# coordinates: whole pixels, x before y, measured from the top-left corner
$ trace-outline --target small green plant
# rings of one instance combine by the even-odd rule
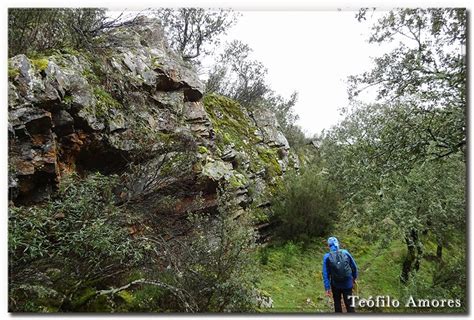
[[[37,59],[31,59],[31,62],[32,64],[35,68],[37,70],[40,72],[44,71],[48,67],[49,61],[45,58],[39,58]]]
[[[299,254],[299,247],[291,241],[288,241],[283,247],[283,253],[281,263],[282,261],[282,267],[287,268],[288,268],[292,267],[295,263],[296,256]]]
[[[204,146],[198,146],[198,152],[202,154],[210,153],[209,152],[209,150]]]
[[[73,97],[70,95],[66,95],[65,97],[64,95],[63,102],[63,103],[67,105],[71,105],[73,101]]]

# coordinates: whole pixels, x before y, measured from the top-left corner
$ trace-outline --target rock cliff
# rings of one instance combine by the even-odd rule
[[[234,214],[251,211],[258,221],[263,221],[268,213],[271,196],[281,182],[283,174],[289,167],[297,168],[297,158],[292,155],[287,140],[278,129],[278,123],[270,110],[248,110],[228,98],[211,94],[203,97],[203,85],[194,70],[168,49],[164,36],[157,21],[142,18],[138,25],[131,27],[121,27],[102,36],[100,54],[93,55],[87,51],[62,50],[35,57],[19,55],[9,59],[8,89],[9,99],[9,201],[14,206],[36,205],[53,196],[60,180],[72,172],[84,176],[97,171],[105,175],[118,174],[122,182],[116,192],[121,203],[132,208],[137,216],[153,214],[152,221],[131,222],[128,227],[132,235],[151,223],[155,230],[172,237],[183,232],[179,227],[187,212],[216,210],[218,186],[232,195],[240,209]]]

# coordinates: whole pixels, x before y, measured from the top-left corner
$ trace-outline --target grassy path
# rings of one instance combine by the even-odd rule
[[[318,239],[305,248],[290,242],[283,244],[275,245],[262,249],[259,255],[261,267],[263,274],[259,287],[273,298],[274,308],[266,310],[266,312],[297,313],[301,312],[308,313],[324,313],[333,311],[332,304],[324,294],[324,288],[322,278],[322,257],[328,251],[324,239]],[[384,295],[398,298],[402,296],[404,288],[398,282],[402,262],[407,250],[400,241],[395,241],[387,248],[382,249],[376,244],[369,245],[358,237],[354,236],[343,239],[341,247],[349,250],[354,257],[359,267],[358,295],[366,298],[370,296]],[[434,268],[434,264],[423,260],[422,267],[418,273],[420,279],[430,281]],[[384,309],[358,310],[360,312],[403,312],[408,310],[402,308],[394,310]]]
[[[275,312],[330,312],[328,301],[324,294],[324,288],[321,273],[321,264],[322,258],[325,252],[323,245],[319,246],[311,246],[305,250],[291,242],[284,245],[269,248],[265,248],[261,254],[261,261],[263,272],[263,277],[260,286],[260,288],[268,293],[274,301],[274,308],[268,311]]]

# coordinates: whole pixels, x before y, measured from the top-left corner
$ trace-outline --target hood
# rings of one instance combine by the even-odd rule
[[[327,241],[331,251],[337,251],[339,248],[339,242],[337,238],[335,237],[331,237],[327,239],[329,240]]]

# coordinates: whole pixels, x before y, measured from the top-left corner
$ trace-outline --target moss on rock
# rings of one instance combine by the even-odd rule
[[[209,153],[209,150],[204,146],[200,146],[198,147],[198,151],[200,154],[204,154]]]
[[[260,159],[265,163],[266,174],[272,177],[279,176],[283,174],[282,169],[278,161],[278,155],[276,150],[275,149],[267,148],[257,148]]]
[[[19,75],[20,74],[20,70],[17,68],[13,68],[9,63],[8,70],[8,77],[9,79],[13,79]]]
[[[35,68],[37,70],[41,72],[45,70],[48,66],[49,62],[48,59],[44,58],[40,58],[36,59],[30,59],[30,60],[32,64]]]
[[[242,188],[246,186],[249,182],[247,177],[244,174],[236,172],[231,176],[230,175],[229,181],[230,185],[234,188]]]
[[[122,105],[116,100],[106,91],[102,88],[100,87],[95,87],[93,91],[96,99],[96,115],[100,117],[106,116],[111,108],[114,108],[118,109],[122,107]]]
[[[256,137],[254,133],[256,128],[248,115],[244,113],[244,109],[235,101],[226,97],[215,94],[210,94],[203,97],[204,106],[211,120],[214,129],[217,135],[217,144],[222,150],[226,145],[233,144],[237,149],[246,150],[252,148],[252,142],[256,142]]]

